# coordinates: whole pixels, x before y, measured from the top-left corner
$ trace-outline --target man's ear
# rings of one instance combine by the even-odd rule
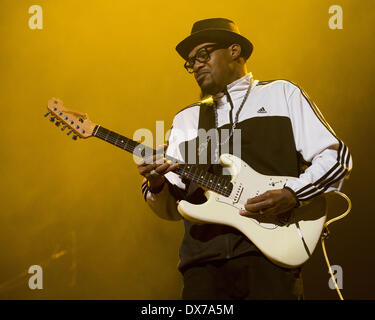
[[[241,55],[241,46],[238,44],[233,44],[228,48],[230,49],[230,53],[233,59],[234,60],[238,59]]]

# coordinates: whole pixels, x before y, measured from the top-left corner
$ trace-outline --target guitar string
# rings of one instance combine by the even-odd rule
[[[181,174],[187,177],[195,179],[202,183],[211,184],[207,186],[223,192],[226,193],[228,192],[228,187],[231,183],[223,176],[218,176],[203,170],[201,170],[194,172],[186,171],[185,168],[190,169],[188,164],[183,164],[184,168],[180,168]],[[138,145],[142,145],[131,140],[107,129],[101,130],[109,132],[100,132],[100,138],[117,146],[125,150],[130,149],[132,150],[127,150],[133,153],[135,149]],[[125,143],[123,146],[116,144],[119,137],[125,138],[122,141],[125,139]],[[145,149],[146,148],[153,152],[156,151],[144,145]],[[179,162],[175,158],[169,157],[172,161]],[[126,145],[130,144],[130,148]],[[197,166],[196,169],[200,169]],[[214,181],[216,177],[217,181]],[[192,169],[194,169],[194,165]],[[208,180],[207,176],[208,174]]]
[[[181,170],[181,175],[201,183],[210,188],[226,196],[230,195],[232,188],[230,189],[231,183],[228,179],[223,176],[219,176],[203,170],[201,169],[194,173],[186,170],[191,165],[183,163],[182,164],[185,168],[178,167],[180,172]],[[100,127],[101,130],[97,130],[95,136],[100,138],[134,154],[136,147],[140,145],[143,146],[142,149],[147,148],[154,153],[155,150],[131,140],[116,133],[107,129]],[[124,145],[119,145],[117,142],[120,136],[123,139],[120,141],[125,141]],[[179,163],[178,160],[171,157],[167,157],[171,160]],[[195,170],[199,169],[197,166]],[[216,177],[217,181],[214,181]],[[195,165],[193,165],[194,170]],[[208,179],[206,177],[208,174]]]
[[[200,182],[210,184],[209,187],[214,187],[219,191],[227,192],[230,185],[230,181],[226,177],[222,176],[215,175],[199,168],[194,166],[192,167],[193,171],[195,167],[196,172],[186,171],[191,165],[183,163],[183,167],[180,167],[179,170],[181,174],[188,177],[197,179],[199,183]],[[127,138],[123,137],[128,140],[124,146],[117,144],[117,140],[122,136],[117,134],[113,132],[111,137],[111,133],[107,133],[103,139],[123,149],[126,149],[129,143],[130,147],[128,151],[134,153],[135,148],[140,144],[133,141]],[[171,161],[180,162],[175,159],[167,156]],[[150,147],[145,146],[143,147],[149,148],[150,151],[155,152]],[[116,139],[112,136],[116,134]],[[217,179],[217,181],[214,180]]]

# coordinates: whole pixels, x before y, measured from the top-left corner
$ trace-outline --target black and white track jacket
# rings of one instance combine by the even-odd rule
[[[344,179],[350,173],[352,166],[352,158],[346,145],[340,140],[326,121],[316,106],[302,89],[291,82],[285,80],[263,81],[254,81],[251,73],[227,86],[227,93],[233,101],[233,110],[226,94],[213,97],[216,103],[218,128],[231,128],[237,112],[248,88],[251,83],[251,91],[240,113],[236,129],[241,129],[241,158],[258,172],[267,175],[278,175],[295,177],[295,179],[289,179],[285,186],[293,191],[300,204],[322,193],[340,189]],[[257,251],[254,245],[238,231],[230,227],[218,225],[193,223],[184,219],[185,227],[185,235],[180,248],[180,262],[179,267],[182,271],[192,265],[209,260],[230,258],[252,251]],[[185,199],[193,203],[204,203],[203,191],[199,189],[187,198],[187,182],[171,171],[166,176],[168,182],[158,194],[151,194],[145,182],[142,186],[143,194],[148,204],[156,214],[165,219],[177,220],[182,218],[177,210],[176,200]],[[180,145],[197,137],[201,104],[197,103],[182,110],[174,118],[167,151],[167,155],[183,161]]]

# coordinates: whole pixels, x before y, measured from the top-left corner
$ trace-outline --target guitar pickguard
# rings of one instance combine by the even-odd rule
[[[243,161],[240,163],[236,163],[232,162],[232,165],[238,165],[234,170],[232,177],[233,190],[229,197],[218,194],[215,196],[216,201],[228,204],[240,210],[244,210],[244,207],[248,199],[260,195],[268,190],[277,189],[282,189],[288,179],[287,177],[271,176],[267,176],[261,175],[255,171]],[[271,217],[258,214],[250,218],[253,222],[266,229],[275,229],[280,225],[284,225],[291,222],[292,214],[281,215],[280,217],[276,216]],[[225,155],[230,162],[230,155]]]

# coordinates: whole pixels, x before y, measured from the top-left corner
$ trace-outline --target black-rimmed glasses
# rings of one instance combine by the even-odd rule
[[[210,54],[216,50],[226,48],[229,46],[225,44],[212,44],[203,47],[199,49],[195,55],[187,60],[184,65],[185,69],[190,73],[194,73],[194,65],[196,60],[202,63],[208,62],[210,59]]]

